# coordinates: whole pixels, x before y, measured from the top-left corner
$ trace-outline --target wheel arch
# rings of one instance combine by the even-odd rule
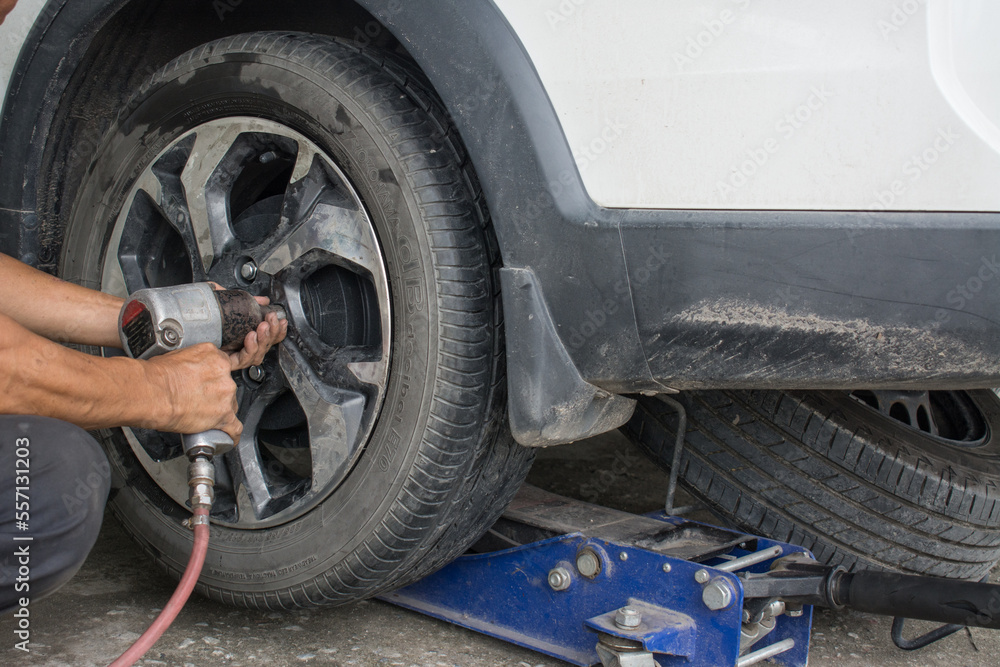
[[[591,207],[562,128],[526,51],[492,0],[448,0],[444,2],[385,0],[293,0],[276,9],[261,0],[222,0],[193,4],[184,0],[107,0],[93,4],[49,0],[23,45],[6,94],[0,137],[0,207],[21,217],[14,236],[0,239],[0,248],[44,269],[53,267],[58,258],[62,201],[72,201],[73,188],[118,105],[151,73],[182,52],[215,38],[259,30],[298,30],[319,33],[406,52],[421,67],[447,106],[466,144],[492,213],[501,253],[508,265],[523,265],[519,252],[524,243],[525,221],[499,212],[519,211],[532,228],[545,224],[545,208],[565,219],[586,220]]]
[[[184,0],[107,0],[90,3],[49,0],[24,43],[8,89],[0,135],[0,250],[40,268],[54,272],[60,256],[66,213],[93,153],[121,105],[147,77],[179,54],[212,39],[259,30],[292,30],[319,33],[406,52],[424,72],[450,112],[465,143],[490,211],[504,267],[500,276],[506,320],[511,426],[520,443],[540,445],[571,441],[618,427],[630,416],[634,402],[591,384],[571,357],[556,323],[602,297],[591,285],[587,294],[561,279],[590,264],[604,266],[611,275],[625,276],[625,255],[618,238],[618,220],[608,220],[587,195],[559,120],[525,49],[493,0],[290,0],[277,7],[263,0],[216,0],[194,4]],[[631,375],[649,376],[638,340],[628,322],[635,321],[631,306],[626,304],[620,348]],[[614,380],[608,361],[601,361],[596,375]]]

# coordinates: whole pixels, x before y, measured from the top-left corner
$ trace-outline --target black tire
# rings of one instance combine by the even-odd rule
[[[677,397],[688,412],[688,428],[679,477],[694,494],[743,530],[809,548],[820,561],[856,569],[889,570],[955,578],[977,579],[988,573],[1000,557],[1000,399],[990,390],[959,392],[979,411],[982,438],[961,445],[934,437],[896,421],[842,392],[714,391],[685,392]],[[677,425],[674,409],[656,398],[644,398],[624,432],[664,467],[669,469]]]
[[[125,107],[93,161],[68,220],[60,273],[68,279],[98,288],[112,228],[136,179],[166,145],[200,124],[238,116],[268,119],[307,138],[328,155],[356,190],[380,242],[392,306],[392,353],[379,412],[369,436],[345,478],[314,507],[290,520],[249,530],[214,524],[207,560],[198,587],[203,594],[227,603],[266,609],[345,603],[400,587],[444,565],[474,542],[503,511],[527,473],[533,454],[513,441],[507,424],[503,329],[498,276],[500,259],[479,186],[457,133],[426,81],[403,60],[322,37],[293,33],[256,33],[222,39],[183,54],[152,77]],[[191,546],[191,534],[179,524],[187,513],[138,460],[122,431],[107,432],[104,442],[120,485],[110,505],[129,533],[173,576],[181,574]]]

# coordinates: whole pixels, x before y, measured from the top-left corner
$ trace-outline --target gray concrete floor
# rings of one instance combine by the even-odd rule
[[[248,611],[197,598],[192,600],[157,645],[137,664],[186,667],[322,664],[327,665],[450,667],[459,666],[562,667],[565,663],[378,601],[361,602],[350,607],[280,613]],[[86,666],[107,664],[141,634],[171,594],[175,583],[151,565],[109,516],[99,541],[80,573],[57,594],[31,605],[31,653],[13,650],[13,618],[0,618],[0,636],[7,640],[0,648],[0,665]],[[617,433],[581,443],[542,451],[528,481],[560,493],[639,512],[650,511],[660,506],[667,478]],[[969,633],[961,632],[917,653],[897,651],[889,639],[889,619],[854,613],[833,613],[823,610],[816,615],[810,664],[817,667],[924,665],[996,666],[1000,652],[1000,633],[974,629]],[[912,633],[928,626],[913,623]]]

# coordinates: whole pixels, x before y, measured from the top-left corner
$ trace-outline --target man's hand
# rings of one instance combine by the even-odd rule
[[[231,376],[232,372],[261,363],[271,347],[285,338],[288,326],[287,320],[278,320],[276,313],[269,313],[255,331],[249,332],[240,351],[227,354],[210,344],[204,344],[155,357],[146,363],[152,367],[151,382],[159,383],[171,409],[165,416],[168,422],[155,424],[149,427],[164,431],[182,433],[196,433],[212,429],[225,430],[237,444],[244,428],[237,417],[236,385]],[[260,305],[265,306],[270,304],[268,297],[255,297]],[[214,289],[224,288],[213,283]]]
[[[269,313],[255,331],[247,334],[242,350],[229,354],[232,370],[236,371],[260,364],[271,347],[282,341],[287,334],[288,324],[287,320],[279,320],[276,314]],[[267,297],[255,296],[256,301],[262,306],[268,306],[271,300]],[[227,289],[217,283],[210,280],[209,284],[218,292]]]
[[[237,417],[236,385],[233,379],[230,357],[210,343],[206,343],[152,358],[145,363],[148,382],[162,397],[164,410],[143,426],[163,431],[186,434],[215,429],[224,431],[232,437],[235,443],[239,442],[243,427]]]
[[[269,313],[255,331],[248,333],[244,341],[244,346],[240,351],[229,354],[231,370],[235,371],[262,363],[264,357],[271,347],[281,342],[287,336],[288,324],[287,320],[279,320],[275,313]],[[268,305],[271,301],[266,297],[255,297],[261,305]]]
[[[167,422],[151,425],[157,430],[182,433],[196,433],[213,429],[225,431],[238,444],[243,427],[237,416],[236,385],[231,376],[232,372],[261,363],[271,347],[285,338],[288,326],[287,320],[278,320],[276,313],[269,313],[256,330],[248,333],[241,351],[227,354],[210,344],[204,344],[155,357],[146,363],[152,367],[151,382],[161,384],[171,410],[166,416]],[[270,305],[268,297],[255,297],[262,306]]]

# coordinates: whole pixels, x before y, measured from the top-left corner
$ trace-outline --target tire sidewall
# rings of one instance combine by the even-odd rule
[[[430,241],[403,165],[381,134],[381,126],[349,92],[305,67],[265,54],[227,54],[173,67],[132,103],[109,134],[86,178],[68,224],[62,264],[63,276],[93,286],[99,285],[104,254],[117,215],[135,180],[158,154],[183,133],[204,122],[228,116],[253,115],[277,121],[305,135],[329,154],[351,181],[367,208],[381,245],[389,279],[393,321],[393,352],[386,395],[374,431],[348,478],[316,508],[300,518],[270,529],[242,530],[213,526],[212,541],[201,581],[203,585],[264,591],[285,588],[329,570],[370,536],[400,494],[425,429],[433,395],[437,352],[437,321],[433,256]],[[135,458],[121,431],[114,431],[106,441],[111,460],[126,481],[112,503],[117,514],[168,566],[180,571],[190,549],[191,534],[178,523],[188,513],[163,493]]]

